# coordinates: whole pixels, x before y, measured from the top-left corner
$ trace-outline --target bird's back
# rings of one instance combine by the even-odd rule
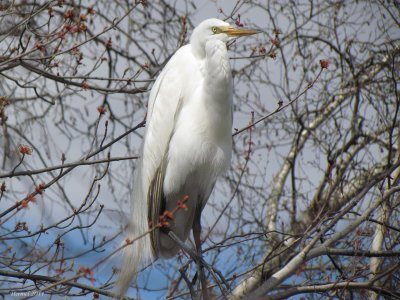
[[[145,194],[141,195],[141,198],[147,199],[148,191],[150,185],[156,171],[168,150],[168,146],[175,127],[175,123],[180,113],[181,108],[185,105],[184,100],[189,98],[193,77],[199,78],[200,74],[195,74],[199,69],[198,62],[191,52],[190,44],[180,48],[173,56],[157,79],[151,91],[146,122],[146,131],[143,144],[142,153],[142,165],[146,167],[141,169],[140,178],[136,179],[142,182],[142,188]]]

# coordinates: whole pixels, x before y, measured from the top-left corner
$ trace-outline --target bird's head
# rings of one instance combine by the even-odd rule
[[[197,53],[203,53],[206,43],[211,40],[217,40],[221,41],[225,43],[232,39],[243,36],[253,35],[259,32],[257,30],[247,29],[232,26],[228,23],[218,19],[213,18],[205,20],[198,25],[194,30],[191,36],[190,42],[196,49]]]

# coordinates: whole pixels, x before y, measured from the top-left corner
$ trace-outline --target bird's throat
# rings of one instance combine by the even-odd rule
[[[226,46],[224,42],[216,40],[218,41],[211,41],[207,42],[205,48],[206,52],[205,65],[206,66],[205,71],[207,74],[206,78],[208,79],[207,85],[220,86],[226,89],[228,84],[231,89],[231,70]]]

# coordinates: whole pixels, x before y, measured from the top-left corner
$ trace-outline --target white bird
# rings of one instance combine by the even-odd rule
[[[232,77],[226,43],[233,38],[254,34],[258,31],[233,27],[223,21],[216,19],[207,19],[195,28],[190,39],[190,44],[181,47],[172,57],[160,74],[151,90],[146,121],[146,129],[139,163],[136,170],[132,210],[130,239],[134,239],[149,231],[149,223],[154,226],[159,223],[160,217],[165,211],[173,211],[179,201],[188,196],[187,209],[180,209],[175,212],[167,230],[157,229],[135,241],[124,253],[124,261],[117,284],[117,294],[124,295],[131,281],[141,264],[157,258],[171,258],[179,251],[180,246],[166,234],[169,229],[184,242],[192,229],[198,250],[200,248],[200,216],[219,175],[225,172],[230,163],[232,147]]]

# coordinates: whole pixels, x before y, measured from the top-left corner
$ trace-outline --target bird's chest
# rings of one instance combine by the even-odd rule
[[[231,134],[232,118],[230,100],[230,94],[221,93],[225,99],[211,99],[209,94],[201,92],[192,95],[191,101],[183,106],[180,112],[169,146],[169,164],[167,169],[167,173],[169,181],[165,182],[165,191],[171,191],[174,187],[183,185],[188,176],[200,176],[206,186],[210,185],[203,180],[214,182],[216,178],[224,172],[229,165],[231,156],[232,141]]]
[[[226,143],[230,144],[231,139],[232,119],[232,86],[231,77],[229,76],[222,79],[220,79],[218,83],[205,79],[200,86],[191,97],[191,99],[182,115],[186,120],[187,124],[192,128],[193,137],[208,144],[224,148]],[[190,119],[186,117],[190,115]]]
[[[208,66],[203,65],[199,68],[203,74],[199,76],[200,80],[194,85],[188,82],[185,92],[185,99],[189,99],[183,105],[178,120],[179,124],[179,128],[186,128],[191,131],[191,136],[195,139],[217,145],[222,145],[231,140],[232,119],[232,79],[230,71],[229,64],[223,60],[215,62],[215,69],[209,69],[209,60],[205,62]]]

